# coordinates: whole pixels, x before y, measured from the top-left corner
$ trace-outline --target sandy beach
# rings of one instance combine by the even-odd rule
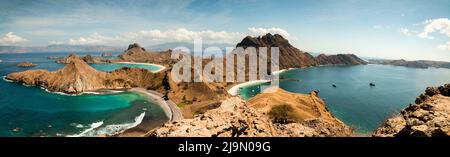
[[[237,96],[240,88],[247,86],[259,84],[264,83],[270,82],[270,80],[253,80],[255,81],[250,81],[238,84],[234,86],[228,90],[228,93],[233,96]]]
[[[149,99],[155,101],[157,105],[158,105],[162,108],[166,115],[169,119],[169,121],[173,121],[183,119],[183,117],[181,113],[181,111],[176,105],[176,104],[169,100],[170,101],[167,101],[162,98],[162,94],[159,93],[155,91],[148,90],[141,88],[133,88],[127,91],[139,93],[143,95]]]
[[[166,67],[162,65],[149,63],[144,63],[128,62],[116,62],[114,63],[125,64],[134,64],[147,65],[156,66],[160,68],[159,70],[153,71],[151,72],[156,73],[157,73],[162,71],[166,69]]]

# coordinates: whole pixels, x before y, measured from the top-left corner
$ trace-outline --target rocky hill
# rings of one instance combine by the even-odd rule
[[[263,36],[257,37],[246,36],[241,42],[236,45],[236,47],[241,47],[245,48],[250,47],[268,47],[268,51],[272,47],[279,47],[280,55],[279,53],[280,69],[296,68],[300,68],[321,65],[343,65],[341,64],[349,65],[366,64],[365,61],[352,54],[341,54],[328,56],[323,54],[315,57],[308,53],[304,52],[293,46],[289,42],[289,41],[280,35],[277,34],[273,35],[269,33]]]
[[[174,62],[171,58],[171,50],[167,50],[158,52],[153,52],[147,51],[137,43],[133,43],[135,44],[130,44],[128,48],[124,52],[124,53],[118,56],[120,60],[120,61],[135,62],[150,63],[167,65],[169,64],[173,64]]]
[[[348,65],[363,64],[367,64],[367,62],[361,59],[355,55],[353,54],[346,54],[328,55],[321,54],[316,57],[317,62],[321,65]]]
[[[83,60],[83,61],[89,64],[108,63],[111,63],[111,60],[99,57],[94,57],[90,55],[86,55],[86,56],[80,58]],[[71,63],[71,58],[70,60],[71,55],[75,55],[74,54],[70,54],[68,57],[60,58],[55,60],[56,63],[64,64],[68,64]]]
[[[352,129],[342,123],[336,123],[338,119],[332,120],[327,118],[335,119],[332,117],[324,118],[329,115],[319,116],[314,116],[310,118],[288,123],[280,123],[271,118],[268,114],[252,106],[251,102],[247,103],[241,99],[236,97],[232,97],[222,102],[218,108],[207,111],[203,114],[198,115],[192,119],[188,119],[167,123],[162,127],[149,132],[147,136],[156,137],[307,137],[354,136]],[[291,98],[300,101],[305,100],[305,103],[315,103],[310,100],[313,96],[309,96],[298,94],[300,96]],[[280,90],[276,92],[284,96],[287,92]],[[268,96],[278,100],[278,94]],[[319,104],[309,104],[317,107],[325,104],[318,103]],[[288,94],[296,95],[293,92]],[[296,105],[303,105],[301,104],[293,104]]]
[[[76,55],[71,55],[67,58],[68,64],[63,68],[52,72],[40,69],[13,73],[7,75],[6,79],[22,83],[29,85],[42,87],[53,92],[60,92],[72,94],[78,94],[83,92],[94,91],[104,89],[123,89],[135,87],[156,88],[160,87],[163,74],[154,74],[148,70],[137,68],[124,68],[116,70],[112,72],[101,72],[91,67],[81,58]]]
[[[441,68],[450,68],[450,62],[436,61],[425,60],[409,61],[403,59],[395,60],[383,60],[377,59],[379,60],[369,60],[369,63],[374,64],[393,65],[398,66],[402,66],[416,68],[423,68],[425,69],[430,67]]]
[[[380,137],[438,137],[443,136],[447,137],[450,136],[450,84],[448,84],[438,87],[430,87],[425,90],[425,93],[422,94],[416,99],[415,104],[409,106],[401,111],[401,113],[387,120],[381,127],[377,129],[373,136]]]

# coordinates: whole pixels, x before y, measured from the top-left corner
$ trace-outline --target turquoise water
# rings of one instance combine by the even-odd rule
[[[280,87],[288,91],[300,93],[308,93],[312,90],[316,89],[320,90],[319,96],[325,100],[329,108],[336,116],[347,124],[355,128],[361,133],[370,133],[375,129],[386,119],[405,107],[409,104],[414,102],[416,96],[423,92],[427,86],[438,86],[446,83],[450,83],[450,69],[437,68],[421,69],[384,65],[362,65],[358,66],[340,66],[318,67],[292,70],[281,74],[280,77],[287,81],[280,81]],[[239,92],[243,98],[248,99],[260,92],[261,85],[256,85],[244,88]],[[376,87],[369,87],[370,82],[376,83]],[[336,88],[332,87],[332,83],[336,85]]]
[[[107,134],[103,128],[107,128],[107,126],[119,124],[121,125],[135,122],[135,118],[145,112],[145,116],[143,122],[137,127],[152,127],[163,124],[168,119],[161,108],[153,102],[149,101],[139,94],[128,92],[123,92],[111,94],[97,95],[66,96],[47,92],[37,87],[26,87],[20,84],[8,82],[0,80],[0,136],[61,136],[78,134],[91,127],[90,125],[97,122],[103,122],[103,125],[93,131],[101,131]],[[54,61],[46,58],[48,56],[67,56],[67,54],[43,53],[38,53],[34,54],[0,54],[0,60],[4,60],[0,64],[0,75],[3,76],[9,73],[31,69],[44,69],[55,70],[63,67],[64,65],[54,63]],[[39,65],[31,68],[18,68],[16,64],[23,61],[30,61]],[[18,127],[18,131],[12,131]]]
[[[123,67],[140,68],[147,69],[151,71],[157,71],[161,69],[160,67],[146,64],[138,64],[120,63],[114,63],[110,64],[92,64],[91,66],[98,70],[105,71],[113,71],[117,69],[119,69]]]

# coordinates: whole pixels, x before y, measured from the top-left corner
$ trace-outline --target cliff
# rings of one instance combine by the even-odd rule
[[[6,79],[30,85],[42,87],[53,92],[60,92],[72,94],[78,94],[83,92],[94,91],[104,89],[120,89],[136,87],[156,88],[161,85],[162,74],[154,74],[148,70],[136,68],[124,68],[116,70],[112,72],[101,72],[91,67],[77,55],[70,55],[67,59],[68,63],[64,68],[51,72],[47,70],[37,69],[39,70],[30,70],[22,72],[11,73],[6,76]]]
[[[388,119],[381,127],[376,130],[373,136],[378,137],[439,137],[443,136],[447,137],[450,136],[450,84],[448,84],[438,87],[430,87],[425,90],[425,93],[421,94],[416,100],[416,104],[410,105],[406,108],[401,111],[400,114]]]
[[[241,47],[245,48],[250,47],[268,47],[268,51],[272,47],[279,47],[279,57],[280,65],[279,65],[281,69],[296,68],[300,68],[321,65],[341,65],[343,64],[347,65],[368,64],[365,61],[352,54],[343,54],[333,55],[329,56],[322,54],[317,57],[315,57],[308,53],[302,51],[295,47],[290,44],[288,40],[277,34],[273,35],[269,33],[263,36],[257,37],[246,36],[241,42],[236,45],[236,47]]]
[[[245,103],[241,98],[233,97],[222,102],[218,108],[207,111],[204,114],[198,115],[192,119],[184,119],[184,120],[166,123],[163,127],[150,131],[147,136],[154,137],[306,137],[351,136],[353,135],[353,131],[342,123],[335,123],[339,120],[334,121],[320,116],[296,122],[284,123],[280,123],[275,121],[269,116],[257,108],[252,107],[251,103]],[[293,99],[304,99],[309,103],[314,103],[309,100],[309,96],[301,95],[297,97]],[[285,94],[287,93],[281,90],[276,93]],[[315,104],[312,106],[321,105],[325,105],[323,104]],[[273,97],[278,97],[274,95]]]

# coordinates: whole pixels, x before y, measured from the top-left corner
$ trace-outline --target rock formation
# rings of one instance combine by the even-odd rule
[[[84,62],[85,62],[89,64],[108,63],[112,63],[111,62],[110,60],[97,57],[92,57],[91,55],[87,55],[81,58]],[[62,64],[67,64],[71,63],[70,57],[76,54],[70,54],[68,57],[57,59],[56,62]]]
[[[327,56],[322,54],[316,58],[310,54],[302,51],[296,48],[289,43],[290,42],[278,34],[273,35],[269,33],[263,36],[257,37],[246,36],[241,42],[236,45],[236,47],[241,47],[245,48],[250,47],[267,47],[269,51],[271,47],[279,47],[279,57],[280,65],[279,65],[281,69],[296,68],[300,68],[321,65],[344,64],[348,65],[365,64],[367,63],[353,54],[343,54]]]
[[[37,66],[37,64],[33,64],[32,62],[22,62],[16,65],[19,67],[32,67]]]
[[[139,44],[135,43],[134,44],[130,44],[127,50],[122,54],[118,56],[121,61],[131,62],[135,62],[150,63],[166,65],[175,63],[171,58],[171,50],[169,50],[158,52],[148,52],[142,47]]]
[[[361,59],[355,55],[353,54],[346,54],[328,55],[321,54],[316,57],[317,62],[321,65],[349,65],[362,64],[366,64],[367,62]]]
[[[403,59],[395,60],[382,60],[378,59],[380,60],[369,60],[369,63],[374,64],[393,65],[398,66],[402,66],[416,68],[421,68],[425,69],[430,67],[441,68],[450,68],[450,62],[437,61],[423,60],[411,61],[407,61]]]
[[[330,120],[320,116],[315,118],[308,119],[300,122],[282,123],[273,122],[273,120],[268,115],[256,108],[251,107],[252,105],[247,104],[241,99],[237,97],[232,97],[222,102],[218,108],[207,111],[203,114],[199,115],[192,119],[186,119],[179,121],[166,123],[163,127],[153,130],[148,133],[148,136],[155,137],[295,137],[340,136],[353,136],[353,131],[342,123],[335,123],[339,120]],[[300,99],[311,99],[303,95],[297,98]]]
[[[6,76],[6,79],[30,85],[42,87],[53,92],[60,92],[72,94],[76,94],[89,91],[94,91],[104,89],[123,89],[135,87],[142,87],[154,89],[161,87],[162,74],[154,74],[150,71],[138,68],[124,68],[116,70],[112,72],[104,72],[98,71],[91,67],[79,57],[75,55],[70,55],[67,59],[68,63],[64,68],[51,72],[47,70],[37,69],[39,70],[30,70],[22,72],[11,73]]]
[[[428,87],[423,94],[417,97],[416,104],[411,105],[401,111],[401,113],[389,119],[379,128],[375,132],[373,136],[380,137],[430,137],[443,136],[447,137],[450,136],[450,84],[448,84],[438,87]]]

